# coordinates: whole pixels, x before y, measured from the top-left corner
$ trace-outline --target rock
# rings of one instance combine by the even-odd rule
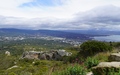
[[[55,51],[53,54],[52,59],[55,60],[60,60],[62,56],[57,53],[59,52]]]
[[[98,64],[97,67],[111,67],[120,68],[120,62],[102,62]]]
[[[58,50],[57,53],[61,56],[65,56],[66,54],[65,50]]]
[[[35,62],[32,62],[32,64],[35,64]]]
[[[17,67],[19,66],[15,65],[9,68],[8,69],[18,68]]]
[[[21,58],[24,59],[24,58],[31,59],[35,59],[48,60],[61,60],[63,56],[70,56],[73,54],[69,52],[67,52],[64,50],[57,50],[55,51],[41,51],[43,52],[37,51],[28,51],[24,52]]]
[[[40,55],[39,58],[39,59],[44,60],[46,60],[46,55],[44,53]]]
[[[53,53],[46,53],[46,59],[48,60],[52,60],[53,59],[52,56],[53,58]]]
[[[59,50],[57,51],[60,56],[71,56],[72,54],[73,53],[67,52],[64,50]]]
[[[14,62],[15,66],[17,63],[18,62]]]
[[[5,55],[10,56],[10,52],[8,50],[7,52],[6,50]]]
[[[120,67],[120,62],[102,62],[100,63],[95,67],[92,68],[92,71],[94,75],[109,75],[110,72],[113,71],[117,73],[119,71]]]
[[[67,56],[71,56],[73,54],[71,52],[67,52],[66,55]]]
[[[21,58],[34,59],[39,59],[39,55],[42,53],[38,51],[39,52],[35,51],[27,51],[25,52],[24,52]]]
[[[45,52],[39,55],[39,59],[44,60],[52,60],[53,59],[52,56],[53,58],[53,53]]]
[[[91,72],[89,72],[85,75],[93,75],[93,73]]]
[[[111,61],[116,61],[120,62],[120,53],[113,53],[109,56],[108,60]]]

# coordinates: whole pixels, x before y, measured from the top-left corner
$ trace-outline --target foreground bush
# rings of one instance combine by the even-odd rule
[[[72,66],[69,66],[66,70],[59,73],[59,75],[86,75],[87,72],[85,68],[84,67],[77,64],[76,64]]]
[[[93,74],[96,75],[120,75],[120,69],[119,69],[112,67],[110,68],[102,68],[98,70],[97,68],[97,70],[93,69],[92,70]]]
[[[90,68],[98,65],[99,61],[96,59],[90,57],[89,56],[86,60],[85,64],[88,69],[90,69]]]
[[[112,49],[113,48],[109,45],[103,42],[97,41],[86,41],[88,42],[84,42],[80,47],[81,48],[81,52],[85,55],[95,55],[97,53],[102,52],[111,51]]]

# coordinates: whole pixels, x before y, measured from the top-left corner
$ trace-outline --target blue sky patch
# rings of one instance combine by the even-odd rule
[[[34,0],[33,2],[25,3],[19,6],[21,7],[25,7],[38,6],[56,6],[56,4],[59,5],[63,4],[59,1],[61,0],[56,1],[54,0]]]

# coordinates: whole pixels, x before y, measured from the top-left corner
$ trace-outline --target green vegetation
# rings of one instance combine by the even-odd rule
[[[95,75],[120,75],[120,69],[117,69],[113,67],[114,68],[102,68],[101,70],[97,71],[92,70],[94,74]]]
[[[87,71],[84,67],[79,65],[80,64],[74,64],[70,66],[65,69],[64,71],[58,72],[52,75],[86,75]]]
[[[93,67],[98,65],[99,62],[100,61],[94,58],[88,57],[86,60],[85,64],[88,69],[89,69]]]
[[[20,56],[21,58],[23,52],[25,51],[29,51],[33,50],[38,51],[51,50],[66,49],[70,47],[71,47],[73,46],[67,43],[64,43],[60,41],[49,40],[37,39],[23,39],[25,40],[9,41],[0,41],[0,58],[1,56],[0,63],[0,75],[49,75],[49,73],[52,74],[52,72],[59,70],[61,69],[61,70],[65,68],[66,66],[67,65],[62,63],[64,62],[60,61],[54,61],[40,60],[36,60],[20,59]],[[5,51],[9,51],[10,52],[10,56],[7,56],[5,55]],[[51,72],[51,68],[54,68],[54,70],[52,71]],[[64,66],[61,66],[62,65]]]
[[[17,56],[20,55],[25,51],[29,51],[33,50],[38,51],[51,50],[55,50],[68,48],[72,46],[73,45],[67,44],[69,43],[64,43],[60,41],[49,40],[37,39],[24,39],[24,40],[10,41],[1,41],[0,44],[0,50],[5,51],[10,51],[11,52],[13,56]]]
[[[112,49],[112,47],[106,43],[98,41],[86,41],[88,42],[84,42],[80,47],[82,51],[81,51],[84,55],[88,55],[89,56],[90,55],[94,55],[100,52],[105,52],[113,50]]]
[[[50,40],[32,39],[25,39],[27,40],[15,41],[10,41],[0,42],[0,75],[86,75],[87,72],[91,71],[91,69],[92,67],[97,65],[100,62],[104,61],[108,61],[108,57],[113,49],[118,49],[120,46],[120,44],[115,42],[111,44],[107,42],[91,41],[84,42],[80,47],[73,47],[72,45],[58,41]],[[20,59],[21,56],[24,51],[34,50],[38,51],[51,50],[54,49],[56,50],[61,49],[65,49],[69,52],[72,52],[72,56],[68,57],[67,56],[63,57],[61,61],[57,61],[51,60],[52,61],[46,60],[37,60],[33,59],[33,60],[24,59]],[[109,74],[107,75],[112,75],[114,74],[119,75],[120,71],[120,70],[117,70],[109,69]],[[5,51],[10,51],[11,53],[11,55],[10,56],[6,56],[5,53]],[[97,75],[99,74],[94,73]],[[105,72],[107,71],[105,70],[104,70]]]

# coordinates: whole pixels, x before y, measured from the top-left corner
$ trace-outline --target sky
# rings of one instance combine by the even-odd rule
[[[119,24],[120,18],[120,0],[0,0],[0,28],[11,28],[30,29],[44,29],[63,30],[69,30],[74,29],[72,30],[87,29],[100,29],[115,30],[115,29],[119,30],[120,26],[120,22]]]

